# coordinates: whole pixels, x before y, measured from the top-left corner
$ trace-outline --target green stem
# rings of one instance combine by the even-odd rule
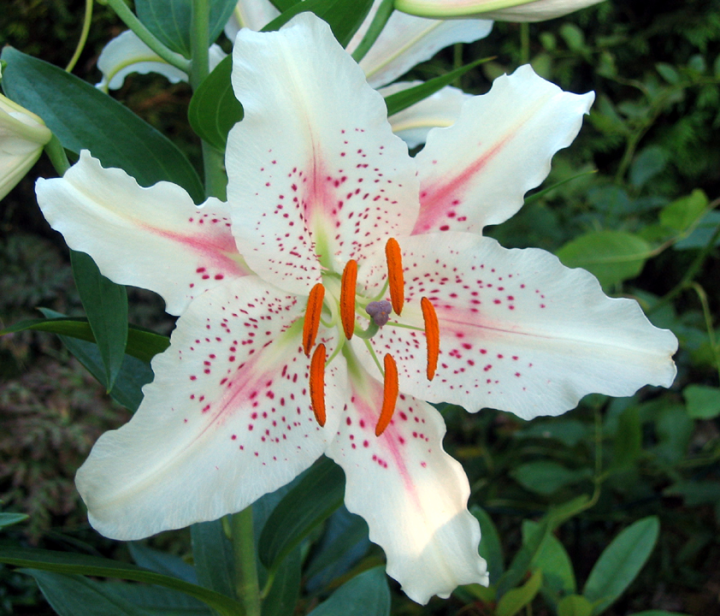
[[[227,185],[227,177],[224,166],[224,154],[203,140],[202,147],[206,195],[215,197],[223,201],[227,199],[226,193]]]
[[[52,138],[44,147],[44,149],[59,176],[63,176],[70,166],[66,153],[58,138],[53,134]]]
[[[520,58],[520,64],[523,65],[529,63],[530,53],[530,44],[529,23],[523,21],[520,25],[521,51]]]
[[[720,352],[717,345],[713,325],[713,320],[708,301],[707,295],[702,287],[696,282],[692,282],[690,285],[696,293],[701,303],[706,326],[712,352],[719,378],[720,378]]]
[[[194,91],[206,77],[209,73],[209,58],[208,54],[209,42],[209,9],[208,0],[193,0],[192,7],[191,50],[191,56],[190,83]]]
[[[82,52],[87,41],[91,23],[93,11],[93,0],[86,0],[83,24],[79,41],[73,55],[65,69],[66,72],[72,72]]]
[[[261,603],[255,552],[252,505],[245,509],[232,515],[231,527],[235,569],[235,586],[238,599],[244,608],[245,616],[261,616]]]
[[[186,73],[190,73],[190,61],[179,54],[174,52],[168,48],[145,27],[123,0],[107,0],[107,2],[124,23],[153,51],[161,58],[168,63]]]

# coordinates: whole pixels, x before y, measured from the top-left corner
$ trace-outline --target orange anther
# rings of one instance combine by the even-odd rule
[[[387,241],[385,250],[388,269],[388,278],[391,301],[394,312],[400,316],[404,303],[404,280],[401,253],[398,242],[393,238],[391,238]]]
[[[437,367],[439,352],[439,325],[436,312],[431,302],[426,297],[422,297],[421,302],[421,307],[425,324],[425,328],[427,348],[427,376],[428,380],[433,380]]]
[[[325,290],[321,283],[317,283],[310,292],[308,299],[303,327],[303,347],[305,354],[309,357],[317,335],[319,327]]]
[[[394,412],[399,391],[397,366],[395,360],[390,354],[386,354],[384,358],[384,368],[385,372],[384,381],[383,401],[382,408],[375,431],[376,436],[380,436],[389,425]]]
[[[340,309],[340,314],[344,332],[347,339],[351,339],[354,331],[355,321],[355,302],[357,275],[357,262],[351,259],[346,265],[342,275],[341,286]]]
[[[310,386],[310,395],[313,412],[318,423],[322,428],[325,424],[326,418],[325,400],[324,389],[324,375],[326,356],[326,349],[324,344],[320,343],[316,348],[311,359],[309,384]]]

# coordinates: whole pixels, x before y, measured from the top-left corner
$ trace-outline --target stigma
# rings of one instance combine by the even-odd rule
[[[342,332],[340,347],[355,335],[369,340],[383,327],[389,323],[392,315],[400,316],[405,303],[404,280],[401,249],[396,239],[391,238],[386,241],[385,250],[387,270],[387,284],[390,300],[380,299],[368,302],[362,295],[358,298],[357,286],[358,264],[354,259],[349,260],[344,267],[340,281],[339,300],[330,293],[330,299],[326,300],[325,286],[318,282],[309,293],[303,325],[302,350],[308,358],[312,352],[309,372],[310,398],[315,419],[322,428],[326,420],[324,371],[326,367],[341,348],[336,349],[328,361],[326,348],[323,343],[315,344],[319,331],[323,309],[327,301],[337,302],[335,311],[329,305],[330,313],[334,315],[334,325]],[[375,361],[382,375],[383,385],[383,399],[375,430],[376,437],[380,437],[391,423],[399,392],[399,384],[397,364],[390,353],[384,354],[382,370],[376,357]],[[440,333],[437,315],[431,301],[426,297],[422,297],[420,303],[424,324],[427,352],[427,379],[433,380],[437,368],[440,345]],[[364,304],[369,322],[366,330],[357,329],[356,306]],[[368,345],[369,350],[374,355],[372,347]]]

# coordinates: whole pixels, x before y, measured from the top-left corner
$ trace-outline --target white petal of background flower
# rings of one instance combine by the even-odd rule
[[[333,38],[329,26],[310,13],[301,13],[278,33],[257,33],[242,29],[236,41],[233,66],[233,87],[246,112],[243,120],[230,131],[226,155],[229,179],[228,198],[232,210],[233,232],[250,267],[259,275],[290,292],[305,293],[319,280],[322,265],[339,273],[349,258],[357,258],[370,246],[391,236],[409,233],[418,211],[418,185],[413,161],[407,154],[407,146],[391,132],[383,98],[367,84],[362,71]],[[308,36],[314,45],[308,49]]]
[[[414,15],[420,15],[437,18],[479,17],[501,21],[520,22],[535,22],[556,18],[598,3],[603,0],[396,0],[396,8],[401,11],[406,11]]]
[[[95,261],[103,274],[115,282],[153,290],[164,298],[167,312],[176,315],[182,314],[193,298],[228,279],[244,276],[250,272],[240,256],[230,229],[230,213],[226,203],[210,197],[202,206],[196,206],[186,191],[179,186],[168,182],[161,182],[149,188],[140,187],[136,180],[120,169],[103,169],[99,161],[83,150],[78,161],[62,178],[38,180],[36,191],[39,205],[50,225],[63,234],[70,248],[89,254]]]
[[[325,374],[328,420],[324,430],[316,423],[307,393],[308,363],[300,348],[301,327],[285,331],[304,311],[304,302],[288,296],[252,275],[211,289],[191,303],[179,320],[168,350],[152,360],[155,380],[144,388],[145,399],[129,423],[118,430],[107,432],[98,441],[75,478],[79,490],[88,507],[91,524],[102,534],[120,540],[132,540],[240,511],[264,494],[281,487],[313,463],[323,453],[328,439],[334,434],[345,402],[340,397],[346,376],[343,362],[334,362]]]
[[[595,93],[580,95],[564,92],[553,84],[537,76],[528,64],[519,68],[512,75],[499,77],[486,95],[474,97],[464,104],[457,122],[451,128],[430,130],[426,147],[416,156],[421,182],[421,212],[413,233],[450,230],[481,232],[484,226],[504,222],[521,208],[527,191],[539,185],[549,173],[552,156],[560,149],[568,146],[579,132],[584,114],[588,113]]]
[[[445,425],[438,411],[425,402],[400,394],[392,423],[380,437],[375,436],[374,429],[383,397],[383,385],[361,369],[355,369],[350,385],[350,405],[339,423],[337,436],[326,453],[345,470],[347,478],[345,501],[349,510],[360,515],[368,522],[371,540],[383,547],[387,557],[387,573],[401,583],[404,592],[415,601],[424,604],[435,594],[446,598],[458,585],[474,583],[488,584],[486,565],[477,550],[480,534],[478,522],[466,509],[470,491],[469,484],[461,465],[447,454],[442,447]]]
[[[678,346],[673,333],[652,326],[635,300],[605,297],[597,280],[585,270],[565,268],[554,255],[539,249],[505,249],[492,239],[466,233],[446,233],[400,238],[406,282],[406,304],[401,321],[422,328],[423,320],[418,305],[421,297],[428,297],[436,309],[440,326],[440,354],[437,372],[432,383],[426,379],[425,335],[416,331],[386,326],[371,340],[377,354],[391,353],[399,366],[400,390],[432,402],[448,402],[460,405],[473,412],[486,407],[512,412],[527,420],[540,415],[557,415],[575,407],[584,394],[595,393],[628,397],[645,384],[671,386],[676,372],[671,358]],[[375,361],[359,343],[354,346],[366,369],[371,369]]]
[[[395,134],[402,138],[410,148],[415,147],[425,142],[430,129],[437,127],[448,127],[458,120],[463,103],[473,97],[454,87],[447,86],[425,99],[389,117],[389,121]],[[415,86],[422,84],[419,80],[412,82],[398,82],[377,90],[385,97]]]

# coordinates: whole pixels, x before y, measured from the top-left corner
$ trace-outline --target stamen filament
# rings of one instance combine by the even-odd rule
[[[379,437],[383,433],[390,423],[394,412],[399,391],[397,366],[395,360],[390,354],[385,354],[384,361],[385,372],[384,379],[383,404],[379,419],[374,433]]]
[[[326,414],[324,388],[324,376],[326,353],[325,344],[321,343],[316,348],[311,359],[309,384],[310,386],[310,395],[313,412],[318,423],[322,428],[325,425],[326,419]]]
[[[398,242],[393,238],[389,238],[385,248],[388,270],[388,280],[391,300],[394,312],[399,316],[401,314],[404,302],[404,280],[401,253]]]
[[[321,283],[317,283],[312,289],[309,294],[303,327],[303,350],[308,358],[315,342],[319,327],[325,290]]]
[[[346,265],[343,272],[341,281],[340,312],[341,320],[346,338],[350,340],[353,335],[355,324],[355,301],[357,278],[357,262],[351,259]]]
[[[371,355],[379,371],[384,377],[384,372],[382,367],[380,363],[369,339],[364,339],[363,341]]]
[[[428,380],[433,380],[437,367],[439,352],[439,325],[436,312],[431,302],[426,297],[422,297],[421,302],[421,307],[425,324],[425,328],[427,349],[427,376]]]

